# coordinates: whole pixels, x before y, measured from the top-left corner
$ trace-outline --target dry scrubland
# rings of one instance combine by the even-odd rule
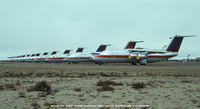
[[[120,105],[138,105],[145,104],[151,106],[148,108],[140,108],[143,109],[200,109],[200,63],[193,62],[183,63],[178,63],[167,62],[163,63],[148,64],[147,66],[133,66],[129,64],[108,64],[100,66],[90,63],[69,64],[63,63],[0,63],[0,109],[28,109],[32,108],[36,109],[43,108],[52,108],[51,105],[58,104],[80,104],[87,105],[85,104],[98,105],[106,104],[111,105],[111,104]],[[104,109],[110,109],[108,108],[101,108]],[[127,108],[120,108],[123,109],[129,109]]]

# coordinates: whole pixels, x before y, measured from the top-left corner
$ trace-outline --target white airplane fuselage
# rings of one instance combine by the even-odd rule
[[[72,54],[64,58],[63,61],[68,62],[91,62],[91,55],[86,53],[74,53],[76,54]]]
[[[53,55],[45,59],[46,62],[63,62],[63,59],[68,56],[70,55],[68,54],[59,54],[57,55]]]
[[[116,52],[103,51],[105,52],[99,53],[101,54],[93,57],[92,56],[92,60],[98,63],[131,63],[133,62],[130,56],[130,52],[126,51]],[[148,54],[146,59],[147,61],[147,63],[151,63],[156,62],[165,61],[172,57],[176,56],[179,54],[177,53],[171,52],[168,52],[164,53],[160,54],[162,53],[150,54]]]

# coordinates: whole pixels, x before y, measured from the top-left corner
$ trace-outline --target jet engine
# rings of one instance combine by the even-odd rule
[[[139,52],[135,53],[131,53],[129,56],[129,60],[130,59],[132,64],[135,65],[138,63],[140,63],[142,65],[146,65],[147,63],[147,53],[146,52],[142,53],[137,53]]]

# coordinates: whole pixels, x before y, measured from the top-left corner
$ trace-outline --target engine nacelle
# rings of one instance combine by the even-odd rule
[[[143,64],[143,60],[146,60],[147,58],[147,53],[132,53],[129,55],[129,59],[132,61],[130,62],[141,63],[141,60]],[[144,63],[145,63],[145,62],[144,61]]]

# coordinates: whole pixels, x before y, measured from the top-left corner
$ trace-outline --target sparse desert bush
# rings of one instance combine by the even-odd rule
[[[149,109],[149,107],[142,107],[139,109]]]
[[[100,75],[100,76],[107,77],[111,77],[111,75],[106,73],[101,72]]]
[[[124,84],[122,83],[117,83],[114,81],[106,80],[108,81],[101,81],[97,82],[97,86],[102,86],[109,85],[118,86],[122,86]]]
[[[97,86],[101,86],[110,85],[114,83],[115,82],[111,81],[107,80],[109,81],[99,81],[97,82]]]
[[[27,92],[31,92],[34,91],[34,86],[30,86],[32,87],[27,88]]]
[[[5,88],[3,89],[8,88],[6,89],[16,90],[15,85],[13,84],[8,83],[4,85]]]
[[[34,109],[39,109],[40,107],[40,106],[37,102],[33,102],[32,101],[31,106],[33,106]]]
[[[50,103],[52,102],[45,101],[47,102],[44,102],[44,106],[50,107],[52,105],[57,105],[58,103],[54,101],[55,102]]]
[[[135,82],[137,83],[132,83],[132,88],[137,89],[145,88],[145,84],[142,82]]]
[[[108,85],[106,85],[102,86],[102,87],[97,89],[97,91],[114,91],[114,88]]]
[[[34,86],[34,90],[37,91],[49,92],[51,90],[51,86],[46,83],[48,82],[44,81],[41,81],[43,82],[39,82]]]
[[[44,102],[44,106],[46,106],[50,107],[52,105],[48,102]]]
[[[191,81],[187,80],[183,80],[180,82],[185,83],[191,83]]]
[[[38,97],[46,97],[47,95],[47,93],[45,92],[40,92],[42,93],[38,93]]]
[[[5,87],[8,88],[14,88],[16,87],[12,84],[5,84]]]
[[[18,97],[25,98],[25,92],[19,92],[18,95]]]
[[[110,107],[102,107],[99,109],[110,109]]]
[[[79,92],[81,91],[81,88],[74,88],[74,91]]]
[[[5,88],[2,86],[0,86],[0,90],[3,90]]]
[[[99,81],[97,82],[97,86],[102,86],[102,87],[97,89],[97,91],[114,91],[114,88],[109,85],[117,86],[121,86],[124,84],[122,83],[118,83],[114,81],[107,80],[105,81]]]
[[[18,81],[17,80],[16,85],[20,85],[22,84]]]
[[[45,81],[40,82],[36,83],[36,85],[32,86],[26,90],[29,92],[34,91],[40,91],[50,93],[51,89],[51,86],[46,83],[48,82]]]

